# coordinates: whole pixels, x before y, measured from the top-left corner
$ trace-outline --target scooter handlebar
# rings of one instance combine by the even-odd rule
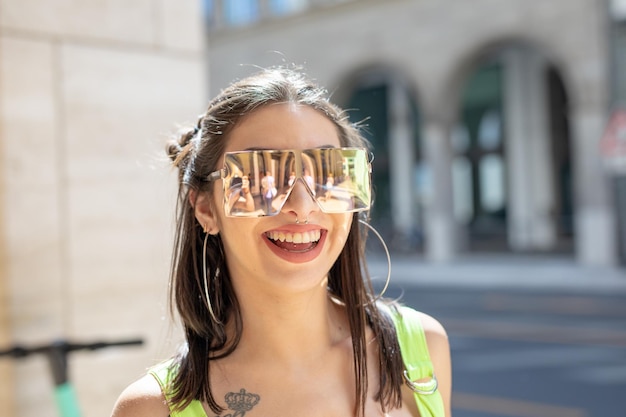
[[[6,349],[0,351],[0,356],[9,356],[15,358],[22,358],[32,354],[45,353],[52,351],[61,351],[65,353],[80,350],[97,350],[110,347],[141,345],[143,344],[143,340],[139,338],[134,339],[111,341],[99,341],[87,343],[82,343],[72,342],[65,340],[59,340],[46,345],[34,346],[27,346],[18,344]]]

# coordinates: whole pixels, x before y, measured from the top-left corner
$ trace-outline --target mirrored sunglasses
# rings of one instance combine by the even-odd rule
[[[308,192],[324,213],[343,213],[363,211],[370,209],[371,189],[370,183],[371,167],[367,151],[363,148],[316,148],[301,150],[250,150],[225,153],[224,168],[209,174],[207,181],[223,180],[225,215],[232,217],[253,217],[270,216],[278,214],[289,197],[297,181],[304,184]]]

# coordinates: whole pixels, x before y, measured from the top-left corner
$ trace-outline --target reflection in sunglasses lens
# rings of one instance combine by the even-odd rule
[[[277,214],[285,203],[297,181],[301,181],[322,210],[327,213],[342,213],[367,210],[370,205],[370,167],[365,149],[357,148],[329,148],[325,149],[312,149],[300,151],[283,150],[244,151],[227,153],[225,157],[224,190],[224,206],[227,216],[246,217],[257,217]]]

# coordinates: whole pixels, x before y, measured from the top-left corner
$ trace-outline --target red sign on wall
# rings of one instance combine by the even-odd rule
[[[614,171],[618,170],[626,173],[626,109],[618,109],[612,114],[600,143],[602,156],[608,168]]]

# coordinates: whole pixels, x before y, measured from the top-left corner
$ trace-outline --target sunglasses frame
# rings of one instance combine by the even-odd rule
[[[293,190],[298,179],[304,184],[307,191],[323,213],[348,213],[366,211],[371,208],[371,179],[373,154],[365,148],[359,147],[324,147],[322,148],[300,149],[257,149],[227,152],[224,154],[224,168],[212,172],[206,177],[206,181],[210,182],[222,179],[224,188],[224,210],[227,217],[236,217],[253,218],[277,215],[280,211]],[[234,177],[229,178],[231,175],[228,168],[227,159],[228,155],[262,153],[289,153],[293,154],[295,165],[295,178],[292,184],[287,187],[284,196],[284,200],[278,209],[271,211],[265,210],[259,213],[259,209],[248,212],[240,212],[236,214],[232,214],[232,207],[229,209],[229,195],[228,186]],[[316,151],[338,151],[342,153],[342,158],[346,158],[345,153],[353,153],[357,155],[362,152],[365,160],[367,173],[363,173],[368,177],[361,182],[366,182],[367,189],[365,194],[366,200],[352,192],[352,198],[357,198],[365,203],[363,207],[360,207],[338,211],[328,211],[320,201],[320,197],[316,196],[316,192],[306,180],[303,168],[303,156]],[[321,185],[318,182],[313,185]]]

